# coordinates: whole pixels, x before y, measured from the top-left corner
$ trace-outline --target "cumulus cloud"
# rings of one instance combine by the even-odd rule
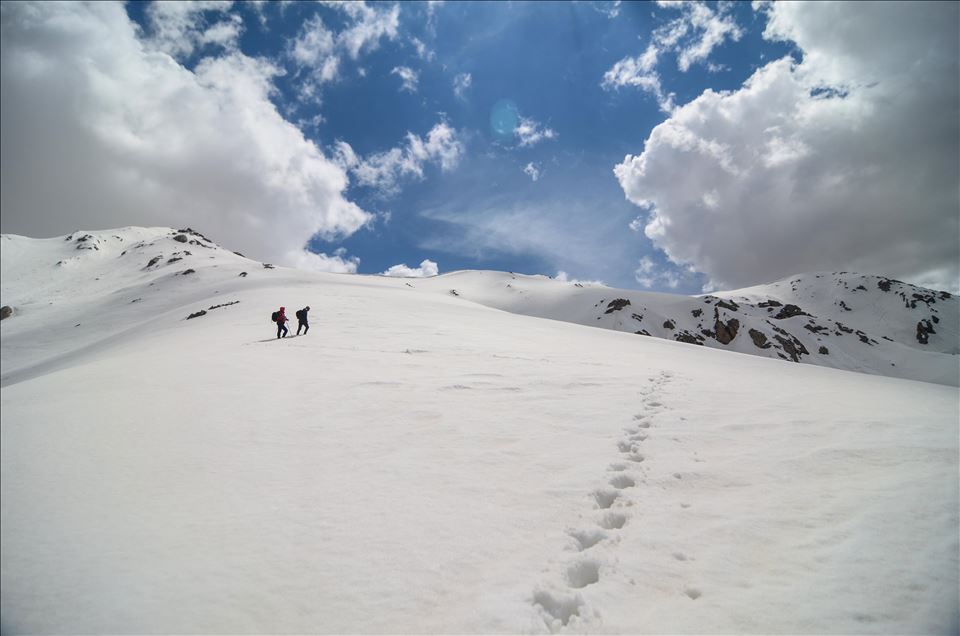
[[[391,71],[391,75],[397,75],[402,81],[401,90],[412,93],[417,92],[419,77],[418,73],[409,67],[402,66],[400,67],[394,67]]]
[[[533,119],[520,116],[517,126],[514,130],[514,134],[518,140],[520,147],[528,147],[536,144],[543,140],[547,140],[554,139],[558,137],[557,133],[553,130],[544,126]]]
[[[940,288],[957,289],[960,226],[957,184],[960,128],[957,112],[959,94],[957,4],[826,4],[776,3],[763,9],[770,14],[764,37],[792,41],[803,51],[802,63],[785,57],[758,69],[739,90],[718,93],[708,90],[653,129],[640,156],[628,156],[613,170],[629,200],[649,210],[644,233],[676,263],[688,264],[709,276],[709,285],[728,288],[754,284],[812,270],[843,269],[889,275]]]
[[[523,172],[529,176],[534,183],[539,179],[541,173],[537,165],[532,162],[530,162],[523,168]]]
[[[333,255],[328,255],[324,253],[315,253],[303,250],[296,250],[289,255],[289,264],[294,267],[305,270],[338,273],[347,273],[352,274],[356,273],[360,262],[359,257],[347,255],[346,249],[341,247],[335,250]]]
[[[464,100],[466,92],[472,85],[472,75],[469,73],[461,73],[456,75],[453,82],[453,88],[455,96],[459,99]]]
[[[583,280],[570,277],[565,271],[559,270],[554,277],[556,281],[571,283],[569,284],[596,286],[606,286],[602,281],[596,280]]]
[[[714,71],[722,68],[707,60],[714,49],[728,39],[736,41],[742,37],[743,31],[727,11],[727,5],[720,3],[716,11],[701,2],[676,2],[663,0],[657,3],[661,8],[668,8],[680,11],[680,15],[654,31],[649,44],[641,55],[634,57],[628,56],[615,63],[604,75],[600,86],[607,90],[629,87],[639,88],[653,95],[663,111],[669,113],[674,107],[674,95],[664,90],[660,76],[656,69],[658,63],[666,53],[672,53],[676,58],[678,69],[686,73],[693,64],[701,63]]]
[[[460,140],[456,130],[444,122],[440,122],[429,131],[425,139],[413,133],[408,132],[403,145],[364,157],[357,154],[347,142],[340,140],[334,144],[334,160],[352,175],[358,185],[374,188],[384,195],[395,194],[399,187],[399,180],[407,177],[420,179],[424,178],[424,167],[429,164],[439,164],[442,171],[450,171],[456,167],[463,152],[463,144]]]
[[[340,2],[327,0],[323,5],[339,10],[349,18],[349,26],[337,33],[327,28],[320,15],[315,15],[305,22],[295,38],[288,42],[288,56],[299,68],[306,71],[307,77],[300,92],[301,99],[313,98],[317,93],[321,84],[338,80],[344,56],[356,61],[362,52],[371,52],[379,48],[381,39],[393,40],[398,37],[399,19],[399,3],[387,9],[378,10],[361,1]],[[168,2],[154,4],[189,4]]]
[[[411,268],[403,264],[398,264],[391,267],[384,271],[382,275],[394,277],[413,277],[417,278],[437,276],[439,272],[438,264],[428,259],[423,260],[418,268]]]
[[[354,233],[372,217],[342,195],[348,184],[347,174],[279,114],[271,99],[274,78],[283,71],[270,62],[233,52],[204,59],[191,71],[145,43],[120,3],[37,3],[0,4],[0,160],[0,223],[4,231],[47,237],[73,231],[131,225],[193,226],[229,247],[257,258],[292,265],[314,234],[332,240]]]
[[[640,259],[634,273],[634,278],[636,282],[646,289],[655,288],[665,288],[676,289],[681,281],[681,277],[674,269],[658,267],[650,257],[645,256]]]
[[[154,2],[147,5],[146,14],[152,35],[146,42],[151,46],[163,51],[176,58],[188,57],[197,49],[209,44],[215,45],[234,51],[242,31],[242,19],[237,15],[227,13],[233,5],[232,1],[203,0],[195,2]]]
[[[420,39],[416,37],[411,37],[410,41],[414,46],[419,58],[425,61],[431,61],[435,59],[436,53],[432,50]]]

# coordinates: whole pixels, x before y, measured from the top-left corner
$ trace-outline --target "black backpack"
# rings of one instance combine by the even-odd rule
[[[300,321],[302,321],[305,319],[304,312],[302,309],[301,310],[297,310],[295,314],[296,318]]]
[[[274,311],[271,316],[272,323],[273,322],[277,322],[279,316],[279,312],[278,311]]]

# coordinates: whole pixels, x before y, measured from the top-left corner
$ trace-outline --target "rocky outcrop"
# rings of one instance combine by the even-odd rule
[[[767,349],[772,346],[767,337],[764,333],[757,330],[751,328],[748,332],[754,344],[759,348],[763,349]]]
[[[805,316],[809,316],[809,314],[803,311],[799,306],[791,304],[786,304],[773,318],[779,320],[802,315]]]
[[[917,323],[916,332],[916,339],[920,344],[927,345],[929,341],[929,335],[936,333],[931,322],[928,320],[922,320]]]
[[[0,320],[2,320],[11,317],[13,314],[13,310],[11,306],[7,305],[0,307]]]
[[[739,329],[740,323],[738,319],[732,318],[725,323],[719,318],[719,310],[715,308],[714,338],[722,344],[726,345],[733,341],[736,336]]]
[[[676,327],[675,323],[671,320],[666,320],[663,324],[664,329],[674,330]]]
[[[618,298],[613,300],[608,303],[606,311],[603,313],[608,314],[615,312],[613,311],[618,311],[631,304],[629,299]]]

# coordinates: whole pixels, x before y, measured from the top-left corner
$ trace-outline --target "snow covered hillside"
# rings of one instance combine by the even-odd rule
[[[557,281],[546,277],[484,271],[465,271],[446,274],[424,282],[426,286],[507,311],[623,331],[737,352],[862,372],[955,385],[960,384],[960,299],[947,292],[936,291],[881,277],[840,272],[807,274],[769,285],[697,297],[614,289],[595,284]]]
[[[950,355],[951,297],[919,302],[935,330],[926,344],[905,342],[909,324],[885,304],[906,287],[867,291],[875,314],[843,297],[851,312],[811,293],[819,282],[691,299],[587,287],[530,277],[467,271],[425,280],[309,273],[255,263],[188,230],[128,228],[42,240],[2,236],[0,302],[14,309],[0,324],[0,621],[4,633],[166,633],[655,632],[950,633],[958,630],[959,393],[957,387],[839,370],[735,353],[747,326],[774,336],[814,318],[775,316],[790,303],[846,335],[823,337],[831,359],[854,352],[858,329],[877,342],[861,350],[897,353],[896,368],[935,368]],[[671,318],[692,334],[696,317],[712,332],[714,310],[722,323],[741,322],[731,346],[703,347],[632,334]],[[268,315],[278,307],[312,307],[309,335],[277,340]],[[644,314],[640,329],[594,329],[582,324],[629,325],[630,313]],[[879,354],[857,358],[860,368],[881,374]]]

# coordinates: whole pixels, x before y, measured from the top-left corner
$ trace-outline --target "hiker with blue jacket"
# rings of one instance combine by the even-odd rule
[[[304,334],[305,336],[309,329],[308,318],[308,313],[311,307],[307,306],[306,307],[296,312],[296,316],[298,320],[298,327],[296,335],[300,335],[301,328],[305,329],[304,330]]]

